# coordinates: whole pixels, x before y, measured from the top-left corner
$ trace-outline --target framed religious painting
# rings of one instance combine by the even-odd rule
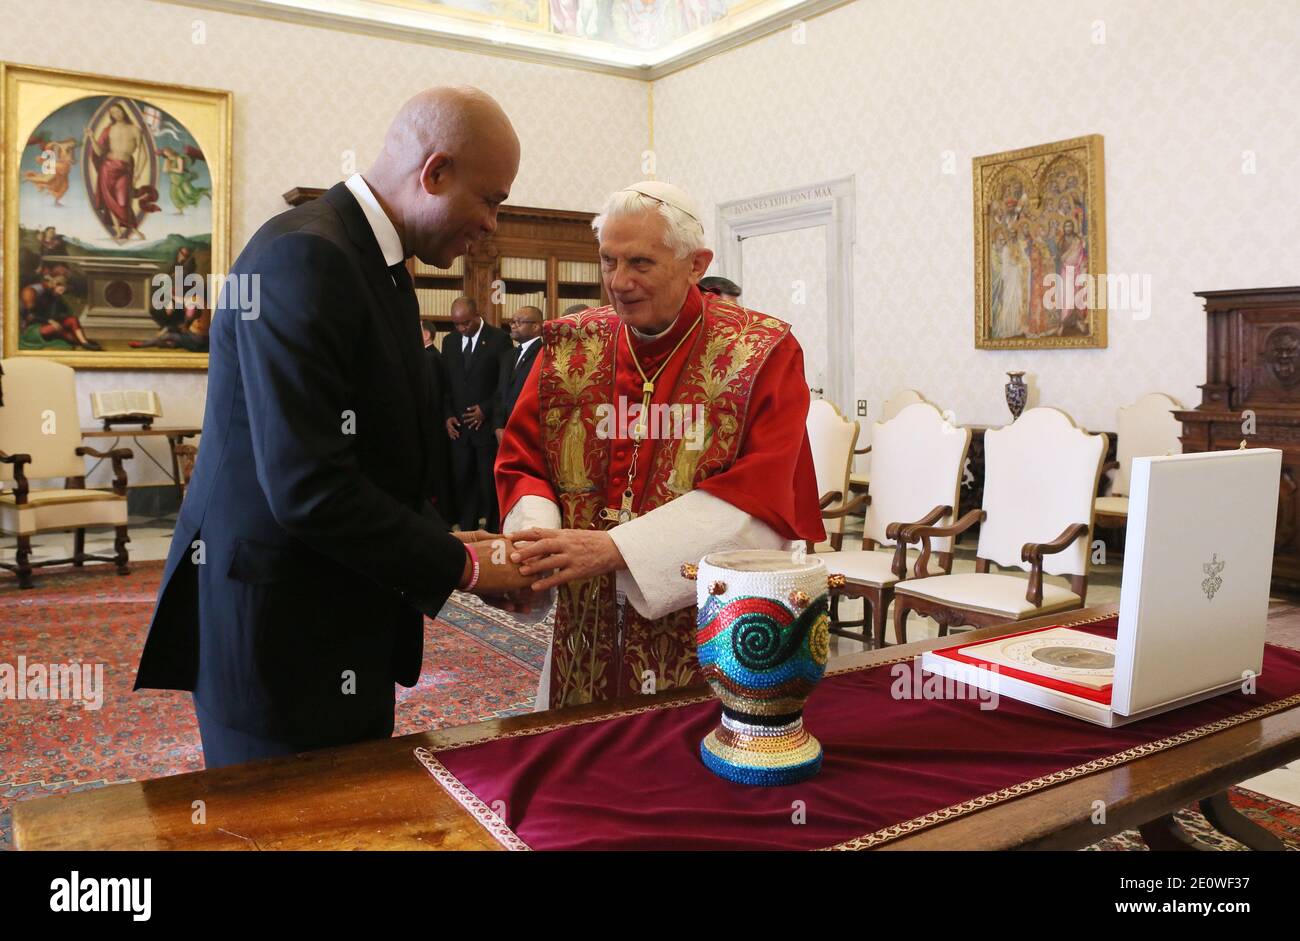
[[[78,368],[206,368],[211,311],[229,263],[232,112],[232,93],[0,63],[0,202],[4,206],[3,355],[48,357]]]
[[[1105,252],[1103,141],[1101,134],[974,158],[975,346],[982,349],[1037,349],[1106,347],[1107,282]]]

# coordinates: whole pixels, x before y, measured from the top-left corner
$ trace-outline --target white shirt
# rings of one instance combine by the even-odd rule
[[[345,181],[345,185],[357,200],[369,224],[383,256],[385,264],[390,267],[403,262],[405,257],[397,230],[360,173],[355,173]]]
[[[540,339],[540,337],[534,337],[521,344],[516,352],[516,356],[515,365],[517,366],[523,357],[530,345]]]
[[[483,328],[484,321],[480,318],[480,326],[473,336],[462,336],[462,353],[466,350],[473,351]]]

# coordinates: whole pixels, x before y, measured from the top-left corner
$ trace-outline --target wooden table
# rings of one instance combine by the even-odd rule
[[[438,785],[412,754],[416,747],[442,748],[471,740],[491,731],[521,729],[554,722],[559,714],[583,718],[615,711],[623,705],[597,704],[503,719],[224,768],[18,802],[12,810],[17,849],[389,849],[498,850],[500,844]],[[1164,817],[1194,802],[1221,794],[1236,783],[1300,758],[1300,708],[1292,708],[1168,750],[994,806],[885,845],[883,849],[1073,849]],[[852,655],[833,661],[836,666],[870,664],[926,650],[1060,622],[1059,615]],[[699,693],[699,687],[659,694],[664,702]],[[1097,800],[1106,802],[1106,823],[1092,823]],[[1116,605],[1090,608],[1080,616],[1114,614]],[[203,801],[207,824],[192,823],[199,800]]]
[[[176,427],[152,426],[147,428],[121,427],[114,429],[89,428],[82,430],[82,438],[114,438],[113,443],[107,448],[100,450],[112,450],[124,436],[137,440],[142,437],[165,437],[168,441],[171,460],[170,476],[177,490],[178,496],[183,500],[184,488],[176,453],[176,446],[182,443],[187,438],[199,435],[202,429],[195,427]],[[143,449],[140,449],[165,472],[169,471]],[[96,462],[88,473],[92,473],[100,462]]]

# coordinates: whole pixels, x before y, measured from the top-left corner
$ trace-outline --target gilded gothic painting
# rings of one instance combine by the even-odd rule
[[[1105,255],[1102,136],[1094,135],[974,159],[976,347],[988,349],[1029,349],[1105,347],[1107,286]]]

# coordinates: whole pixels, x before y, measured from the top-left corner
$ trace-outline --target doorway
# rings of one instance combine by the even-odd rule
[[[804,352],[806,379],[814,396],[828,399],[847,416],[854,413],[854,348],[852,251],[854,235],[854,180],[850,177],[722,203],[718,208],[718,266],[722,275],[741,284],[743,305],[789,321]]]

